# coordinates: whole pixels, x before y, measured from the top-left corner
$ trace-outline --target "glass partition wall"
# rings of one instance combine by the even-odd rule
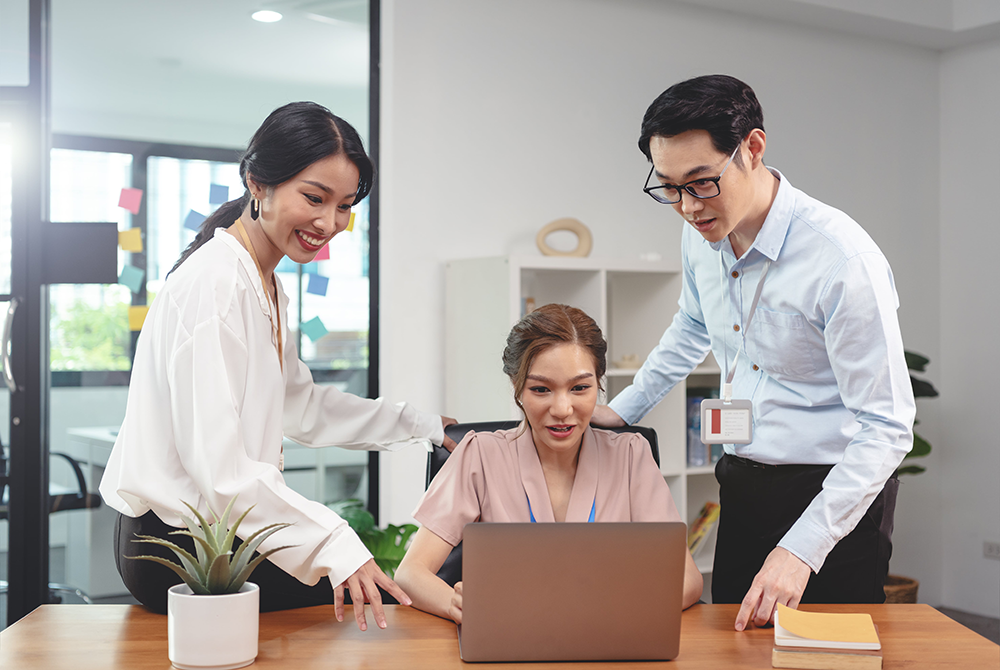
[[[369,52],[378,41],[369,36],[369,17],[379,9],[366,0],[280,1],[283,21],[265,26],[250,19],[259,4],[248,1],[135,3],[130,0],[29,0],[51,14],[51,114],[49,120],[48,220],[69,226],[76,222],[113,222],[120,233],[142,241],[141,248],[126,243],[117,250],[117,284],[43,284],[41,292],[44,389],[36,404],[49,494],[82,496],[83,505],[49,513],[48,498],[36,502],[45,509],[47,600],[59,602],[131,602],[114,566],[111,536],[115,515],[95,494],[124,412],[133,353],[138,337],[136,311],[151,304],[182,249],[193,239],[198,222],[225,201],[243,195],[238,170],[238,153],[267,113],[288,101],[314,99],[353,124],[374,152],[369,98]],[[303,266],[285,260],[277,271],[290,300],[288,326],[317,382],[362,395],[377,395],[376,286],[369,273],[377,264],[376,207],[367,201],[356,209],[355,230],[338,236],[317,261]],[[365,452],[305,449],[286,441],[286,482],[301,493],[328,504],[350,496],[377,502],[377,458]],[[10,289],[10,151],[5,143],[13,132],[0,115],[0,327]],[[29,556],[39,545],[7,538],[7,524],[0,513],[0,580],[5,579],[7,555]],[[4,384],[0,384],[0,441],[6,445],[11,420]],[[227,37],[237,32],[268,58],[250,58]],[[8,605],[0,583],[0,609]],[[0,610],[0,629],[9,618]]]

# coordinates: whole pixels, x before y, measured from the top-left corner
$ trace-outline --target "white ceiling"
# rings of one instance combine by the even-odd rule
[[[141,65],[152,78],[165,74],[177,75],[189,70],[250,80],[314,83],[318,85],[367,86],[368,76],[368,0],[170,0],[166,2],[135,0],[52,0],[53,57],[55,66],[96,74],[104,70],[115,73],[126,60],[130,66]],[[279,10],[285,19],[270,25],[251,20],[252,12],[262,8]]]
[[[80,75],[120,71],[123,64],[148,72],[151,78],[183,76],[186,71],[257,81],[312,83],[321,86],[367,86],[368,74],[368,0],[171,0],[164,2],[137,0],[52,0],[55,66],[77,71]],[[661,2],[678,2],[776,21],[782,21],[941,50],[1000,37],[1000,0],[657,0]],[[251,12],[265,8],[279,10],[286,18],[271,25],[251,20]]]
[[[719,9],[749,16],[845,32],[872,38],[889,40],[939,50],[943,50],[987,40],[1000,38],[1000,0],[675,0],[688,4]]]

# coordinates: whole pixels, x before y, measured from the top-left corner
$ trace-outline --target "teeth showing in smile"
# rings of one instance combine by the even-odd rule
[[[315,238],[310,236],[306,234],[301,231],[297,231],[297,233],[301,239],[311,246],[322,246],[326,238]]]
[[[550,426],[549,429],[555,432],[568,432],[572,430],[572,426],[559,427],[555,426]]]

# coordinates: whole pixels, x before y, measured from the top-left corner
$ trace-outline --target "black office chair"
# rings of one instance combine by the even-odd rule
[[[503,421],[479,422],[454,424],[445,428],[446,435],[457,443],[469,432],[490,432],[515,428],[521,423],[515,420]],[[436,575],[453,587],[462,577],[462,546],[460,542],[451,552]],[[434,445],[432,451],[428,454],[425,483],[425,490],[451,453],[442,446]],[[606,429],[619,433],[629,432],[641,434],[650,445],[654,460],[659,467],[660,459],[656,433],[652,428],[637,425]]]
[[[67,462],[74,474],[77,486],[73,489],[50,484],[48,504],[50,514],[62,511],[99,508],[102,504],[101,495],[88,491],[83,471],[78,462],[67,454],[59,452],[50,452],[50,456],[60,458]],[[0,441],[0,520],[6,520],[9,515],[9,498],[7,485],[9,481],[8,467],[3,444]],[[53,604],[61,603],[69,594],[87,604],[93,603],[84,592],[72,586],[58,583],[49,583],[49,602]],[[8,582],[0,580],[0,596],[5,595],[8,589]]]

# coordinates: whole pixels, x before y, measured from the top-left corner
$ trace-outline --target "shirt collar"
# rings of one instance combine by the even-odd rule
[[[577,468],[566,516],[566,522],[586,522],[595,500],[600,469],[598,447],[593,429],[588,426],[584,432]],[[538,523],[555,521],[552,506],[541,465],[534,443],[530,427],[524,424],[525,431],[515,439],[519,464],[522,475],[522,484],[533,515]]]
[[[788,181],[776,168],[767,168],[779,181],[778,191],[759,232],[748,250],[756,250],[763,255],[773,261],[777,259],[787,234],[795,204],[795,190]],[[721,251],[724,247],[732,254],[732,248],[727,236],[722,240],[709,244],[716,251]]]
[[[262,312],[270,317],[268,298],[264,292],[255,263],[249,253],[235,236],[227,232],[226,228],[216,228],[213,237],[218,238],[233,250],[241,266],[250,279],[250,283]],[[282,309],[287,298],[284,294],[280,280],[275,272],[275,278],[279,303],[279,309]]]

